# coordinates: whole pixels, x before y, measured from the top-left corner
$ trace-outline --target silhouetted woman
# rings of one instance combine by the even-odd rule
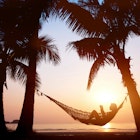
[[[110,110],[112,111],[106,112],[105,112],[102,105],[100,105],[100,107],[101,113],[97,113],[97,111],[95,110],[92,111],[90,115],[89,120],[92,120],[93,119],[98,121],[103,120],[108,120],[113,117],[116,113],[118,111],[117,106],[115,103],[112,103],[110,106]]]

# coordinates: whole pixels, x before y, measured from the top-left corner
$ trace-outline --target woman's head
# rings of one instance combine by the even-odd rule
[[[110,108],[110,110],[115,111],[113,110],[117,110],[117,105],[115,103],[111,103]]]

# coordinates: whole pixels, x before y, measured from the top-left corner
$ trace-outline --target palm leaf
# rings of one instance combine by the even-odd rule
[[[91,60],[97,58],[99,54],[100,54],[102,50],[100,49],[100,45],[99,43],[103,40],[99,38],[85,38],[83,39],[82,39],[78,41],[70,42],[68,45],[68,47],[70,47],[76,50],[80,58],[84,58],[84,56],[87,60]]]
[[[47,60],[50,61],[55,64],[58,64],[60,61],[59,53],[57,47],[53,44],[53,40],[47,36],[46,37],[42,37],[38,39],[38,51],[37,49],[38,55],[38,59],[39,61],[44,58],[45,60],[46,58],[47,56]]]
[[[77,5],[78,4],[68,2],[67,0],[62,0],[58,5],[59,12],[59,16],[61,19],[66,21],[66,23],[72,30],[81,35],[87,35],[94,36],[96,32],[99,33],[101,32],[102,28],[105,28],[106,26],[106,24],[101,20],[103,19],[98,19],[98,20],[96,19],[95,21],[95,17],[94,17],[86,10]],[[82,12],[82,17],[81,15]],[[98,21],[100,20],[100,22]]]
[[[105,61],[105,57],[102,56],[102,57],[97,58],[93,64],[90,70],[90,72],[88,80],[87,89],[90,89],[92,83],[94,79],[97,74],[97,72],[98,72],[100,67],[103,66],[104,66]]]
[[[7,65],[8,69],[8,73],[12,79],[21,81],[21,83],[25,84],[26,83],[28,70],[28,66],[21,62],[17,60],[10,60],[10,62],[8,66]]]

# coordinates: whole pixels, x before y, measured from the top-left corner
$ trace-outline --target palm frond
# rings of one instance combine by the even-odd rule
[[[21,62],[17,60],[10,60],[10,62],[8,66],[7,65],[8,69],[7,69],[9,74],[12,79],[21,81],[22,84],[25,84],[27,79],[28,67],[28,66]]]
[[[42,38],[38,39],[38,43],[37,47],[38,45],[37,49],[38,47],[37,53],[38,51],[38,58],[37,60],[39,61],[43,59],[46,59],[47,57],[47,60],[53,62],[51,63],[58,64],[60,61],[60,59],[57,47],[55,47],[57,46],[53,44],[53,40],[47,36],[48,37],[40,37]]]
[[[105,62],[105,57],[102,56],[102,57],[97,58],[94,62],[90,70],[90,72],[88,80],[87,89],[89,90],[91,86],[91,84],[92,84],[94,79],[97,74],[97,72],[98,72],[100,67],[103,66],[104,66]]]
[[[66,21],[66,23],[72,30],[81,35],[87,35],[94,36],[96,32],[99,33],[101,32],[102,28],[106,27],[106,24],[100,19],[99,18],[100,22],[97,19],[96,21],[94,16],[90,14],[90,12],[82,8],[75,3],[71,3],[66,0],[62,0],[58,5],[59,12],[59,16],[61,19]],[[81,15],[82,12],[82,17]]]
[[[23,84],[25,85],[27,80],[28,70],[29,72],[29,67],[23,63],[18,60],[13,60],[8,67],[8,70],[7,68],[9,76],[14,80],[18,80]],[[35,82],[35,86],[37,89],[40,85],[41,84],[40,79],[38,73],[36,73]]]
[[[59,55],[58,50],[55,45],[49,45],[51,46],[47,47],[47,55],[48,61],[52,62],[55,66],[57,64],[60,63],[60,59]]]
[[[87,60],[91,60],[96,58],[100,54],[102,50],[100,49],[100,45],[99,43],[103,40],[99,38],[85,38],[83,39],[82,39],[78,41],[71,42],[68,44],[68,48],[69,47],[76,50],[80,58],[86,58]]]

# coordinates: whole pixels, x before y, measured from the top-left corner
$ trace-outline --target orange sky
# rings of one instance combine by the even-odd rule
[[[71,32],[64,23],[51,19],[48,24],[44,24],[41,34],[47,34],[51,36],[55,40],[55,44],[58,46],[61,58],[61,62],[58,66],[54,66],[50,63],[46,62],[42,62],[38,67],[38,71],[40,75],[41,79],[41,85],[40,89],[43,93],[47,94],[64,103],[75,108],[87,111],[91,111],[95,108],[98,112],[100,103],[105,106],[105,110],[109,112],[109,105],[112,101],[119,105],[124,98],[127,92],[126,88],[124,88],[122,83],[121,76],[119,70],[115,67],[111,66],[107,66],[101,69],[97,75],[93,84],[91,90],[87,91],[86,88],[89,73],[92,62],[88,62],[85,60],[80,60],[76,53],[72,50],[66,51],[66,46],[68,42],[80,39],[80,37],[74,33]],[[36,95],[35,98],[35,104],[34,123],[65,123],[76,122],[70,117],[61,109],[55,104],[46,98],[44,97],[40,97]],[[8,79],[8,90],[4,89],[4,105],[5,117],[6,121],[11,121],[14,119],[19,119],[19,117],[23,101],[24,95],[24,86],[13,81]],[[140,45],[140,38],[134,37],[128,41],[126,53],[132,58],[131,65],[131,69],[137,84],[138,91],[140,91],[140,80],[139,71],[140,67],[139,63],[140,59],[140,55],[138,53],[140,50],[139,43]],[[124,106],[118,113],[112,122],[133,122],[133,117],[131,107],[128,99]],[[104,102],[103,103],[101,99],[98,95],[104,93],[112,93],[113,95],[112,99]],[[106,95],[104,98],[108,97]]]

